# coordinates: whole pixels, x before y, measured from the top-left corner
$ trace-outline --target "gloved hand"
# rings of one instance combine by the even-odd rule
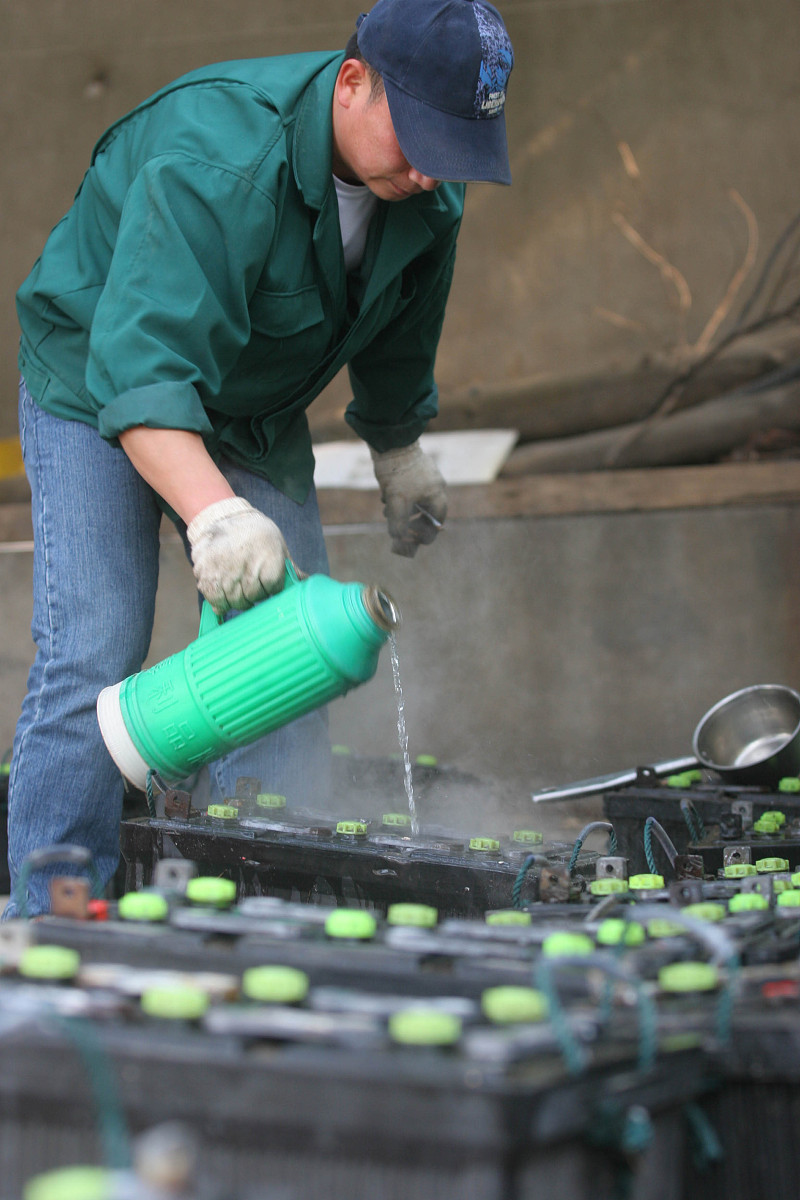
[[[416,443],[380,453],[371,449],[374,471],[380,490],[394,553],[412,558],[420,544],[430,544],[442,527],[447,513],[446,484],[432,458]]]
[[[219,617],[229,609],[248,609],[258,601],[282,590],[288,551],[283,536],[275,523],[240,497],[230,497],[210,504],[194,517],[187,529],[195,578],[199,589]]]

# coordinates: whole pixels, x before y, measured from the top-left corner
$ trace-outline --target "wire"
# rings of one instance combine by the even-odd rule
[[[677,855],[677,850],[661,824],[651,815],[645,821],[643,834],[644,850],[649,870],[653,874],[659,874],[652,848],[652,836],[654,832],[668,859],[670,868],[674,870],[674,866]]]
[[[615,831],[611,822],[601,821],[596,821],[588,823],[579,834],[574,845],[568,867],[568,871],[571,876],[584,842],[591,832],[600,829],[609,831],[609,853],[614,856],[617,851],[617,840]]]

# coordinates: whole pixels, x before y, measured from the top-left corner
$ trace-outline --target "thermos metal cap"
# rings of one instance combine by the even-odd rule
[[[123,776],[140,790],[145,791],[147,784],[147,779],[150,768],[140,753],[133,741],[123,718],[120,705],[120,691],[124,683],[120,683],[104,688],[97,699],[97,716],[102,736],[110,755]]]
[[[390,633],[398,629],[403,621],[399,607],[391,597],[375,585],[371,584],[365,587],[362,594],[364,606],[371,619],[381,628]]]

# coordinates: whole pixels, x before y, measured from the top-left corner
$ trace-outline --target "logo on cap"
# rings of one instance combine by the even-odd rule
[[[481,43],[481,61],[474,105],[475,118],[492,118],[500,115],[504,108],[508,80],[513,64],[513,51],[505,29],[501,23],[492,19],[490,14],[478,4],[473,5]]]

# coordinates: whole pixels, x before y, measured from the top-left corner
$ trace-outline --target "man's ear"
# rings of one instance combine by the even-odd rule
[[[346,59],[340,68],[337,78],[335,88],[336,98],[342,107],[348,108],[363,87],[370,88],[370,81],[365,64],[356,59]]]

